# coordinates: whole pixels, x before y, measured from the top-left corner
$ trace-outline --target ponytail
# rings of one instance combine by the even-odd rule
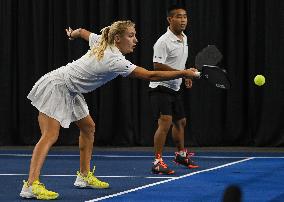
[[[110,26],[108,26],[104,28],[101,30],[101,34],[102,33],[99,44],[97,47],[93,47],[91,51],[91,53],[95,55],[98,60],[101,60],[103,58],[105,49],[107,48],[108,42],[108,37],[109,39],[108,35],[110,30]]]

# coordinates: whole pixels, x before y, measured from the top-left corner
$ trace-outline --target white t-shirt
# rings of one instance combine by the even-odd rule
[[[87,93],[96,89],[104,84],[120,75],[124,77],[128,76],[137,66],[133,64],[124,57],[117,47],[113,46],[109,47],[105,50],[103,58],[98,62],[95,55],[91,55],[89,50],[87,53],[77,60],[67,64],[67,65],[59,69],[58,70],[64,74],[64,79],[69,90],[73,92]],[[91,48],[99,42],[100,36],[93,33],[89,35],[89,44],[90,48]]]
[[[154,46],[154,50],[153,61],[155,63],[159,63],[167,65],[174,69],[180,70],[184,70],[188,55],[188,49],[187,38],[185,34],[183,32],[183,39],[182,41],[168,28],[166,33],[161,36],[157,41]],[[154,88],[155,88],[160,85],[163,86],[170,88],[176,91],[178,91],[182,82],[182,78],[171,80],[168,81],[150,82],[149,87]]]

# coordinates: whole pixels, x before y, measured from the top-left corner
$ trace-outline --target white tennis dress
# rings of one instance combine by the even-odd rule
[[[28,95],[27,98],[31,100],[32,105],[36,107],[39,111],[60,122],[60,125],[65,128],[69,127],[70,123],[81,119],[87,116],[89,113],[88,107],[82,94],[92,91],[96,89],[119,75],[126,77],[137,67],[126,59],[119,50],[119,49],[114,46],[107,48],[104,53],[104,56],[99,62],[94,55],[91,55],[89,51],[79,59],[46,74],[37,81]],[[89,38],[89,43],[90,47],[97,45],[100,38],[100,36],[92,33]]]

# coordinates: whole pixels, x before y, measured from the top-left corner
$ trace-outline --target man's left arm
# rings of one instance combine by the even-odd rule
[[[186,88],[191,88],[192,87],[192,83],[193,83],[191,79],[190,78],[186,78],[185,77],[184,82]],[[186,67],[190,66],[187,60],[186,65]],[[188,69],[187,67],[186,69]]]

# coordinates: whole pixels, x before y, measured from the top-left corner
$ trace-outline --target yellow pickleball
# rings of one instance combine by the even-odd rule
[[[261,86],[265,84],[265,77],[262,75],[256,75],[254,79],[254,83],[258,86]]]

